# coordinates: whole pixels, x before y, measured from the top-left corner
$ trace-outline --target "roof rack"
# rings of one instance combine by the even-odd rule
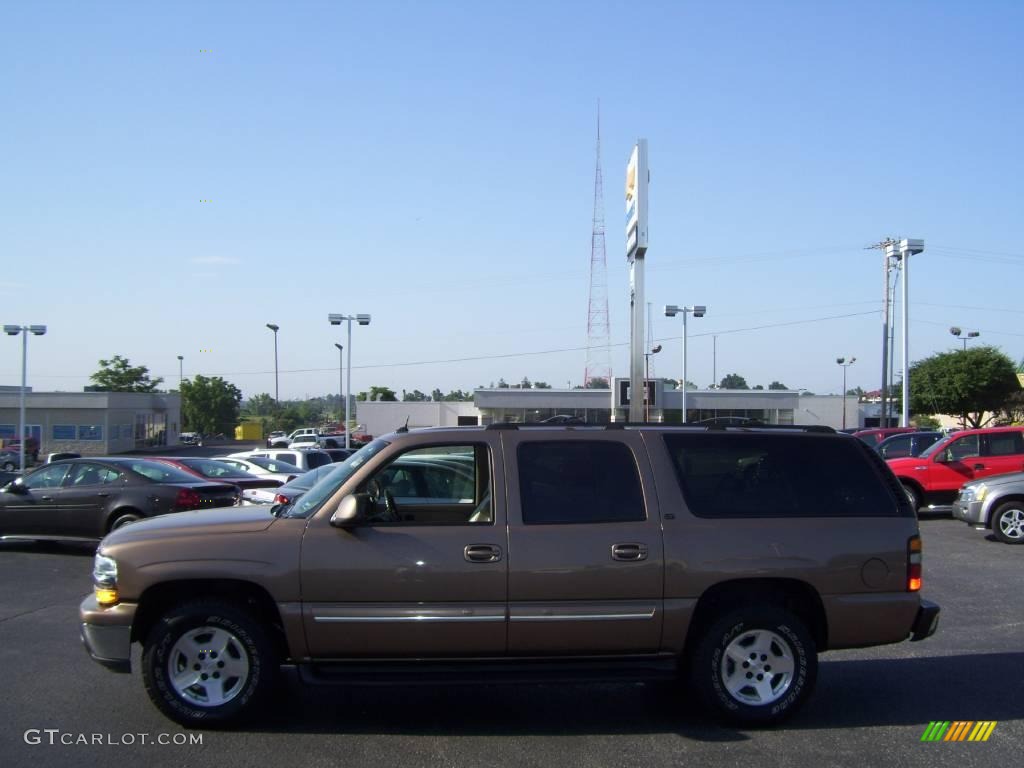
[[[835,429],[825,425],[794,425],[751,423],[731,425],[689,423],[637,422],[613,422],[605,424],[588,424],[584,425],[501,422],[495,422],[487,425],[484,429],[498,431],[537,428],[546,430],[559,429],[578,429],[582,427],[591,429],[620,430],[627,428],[649,427],[703,429],[707,431],[726,431],[731,430],[746,431],[759,430],[801,431],[810,433],[837,434]]]

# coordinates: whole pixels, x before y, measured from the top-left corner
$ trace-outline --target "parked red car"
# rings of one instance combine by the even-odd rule
[[[915,509],[925,507],[933,511],[950,510],[960,487],[966,482],[995,475],[1024,471],[1024,427],[1002,427],[968,430],[957,432],[932,445],[917,457],[890,459],[887,463],[900,482]]]

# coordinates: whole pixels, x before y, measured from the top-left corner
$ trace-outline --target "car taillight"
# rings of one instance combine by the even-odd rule
[[[914,535],[908,541],[907,591],[914,592],[919,591],[922,586],[922,543],[919,535]]]
[[[181,489],[178,493],[175,502],[175,508],[179,510],[185,510],[198,509],[201,505],[201,498],[199,493],[191,489]]]
[[[274,504],[286,504],[290,503],[288,498],[285,496],[280,494],[276,494],[274,498]]]

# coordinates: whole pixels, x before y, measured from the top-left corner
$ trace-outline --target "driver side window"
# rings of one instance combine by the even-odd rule
[[[375,524],[427,524],[431,525],[458,524],[493,524],[494,518],[490,492],[491,478],[488,446],[463,444],[423,447],[404,452],[368,480],[362,489],[368,496],[368,522]]]
[[[980,456],[979,439],[978,435],[969,435],[957,440],[953,441],[946,450],[946,454],[950,461],[961,461],[968,458]]]
[[[60,486],[69,469],[69,465],[62,465],[58,464],[45,468],[26,477],[23,483],[25,487],[32,489],[55,488]]]

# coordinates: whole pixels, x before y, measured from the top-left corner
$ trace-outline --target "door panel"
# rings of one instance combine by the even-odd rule
[[[1024,439],[1021,432],[1014,431],[993,433],[983,436],[981,463],[984,467],[975,474],[981,477],[1024,471]]]
[[[487,516],[476,516],[483,522],[425,523],[404,520],[363,524],[345,531],[330,526],[328,514],[318,513],[308,524],[302,546],[302,582],[303,614],[310,654],[315,658],[486,656],[501,656],[506,652],[508,547],[503,499],[490,499],[491,484],[503,484],[498,437],[474,434],[472,442],[480,445],[486,466],[468,470],[482,479],[473,485],[472,498],[456,500],[466,505],[461,520],[468,521],[475,509],[487,505]],[[364,493],[372,480],[386,490],[387,467],[400,459],[401,451],[386,448],[355,474],[344,490]],[[439,509],[454,512],[454,506],[425,504],[431,499],[422,497],[408,511]]]
[[[527,431],[503,434],[508,466],[510,574],[509,579],[509,654],[548,655],[588,653],[655,652],[660,648],[663,599],[663,553],[658,508],[644,447],[638,433],[568,433],[556,445],[546,440],[541,448],[529,447],[537,442]],[[637,504],[642,519],[615,519]],[[631,493],[616,497],[632,484],[637,488],[638,499]],[[569,443],[596,444],[605,446],[599,449]],[[558,522],[540,522],[546,517]]]

